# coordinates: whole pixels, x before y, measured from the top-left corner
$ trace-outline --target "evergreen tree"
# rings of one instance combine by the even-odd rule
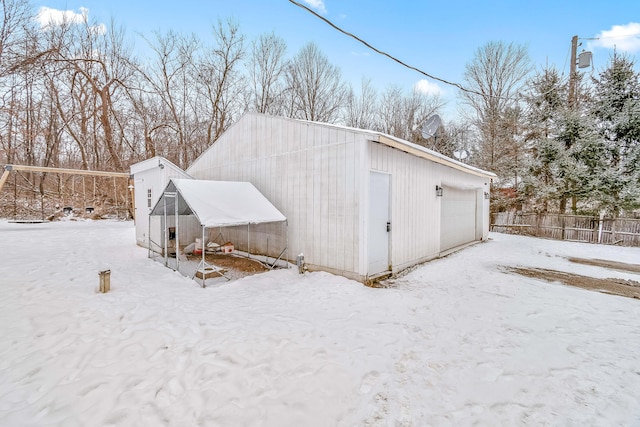
[[[616,216],[625,210],[632,210],[640,207],[640,192],[638,188],[640,181],[640,76],[634,69],[634,62],[626,56],[614,53],[608,67],[594,79],[594,96],[592,111],[600,140],[596,146],[587,147],[583,154],[591,172],[599,178],[593,194],[594,200],[600,209]]]
[[[578,213],[578,199],[588,202],[594,193],[602,168],[599,162],[602,147],[601,140],[598,136],[590,116],[581,111],[572,110],[567,108],[562,110],[558,123],[558,133],[555,140],[560,150],[560,154],[556,162],[557,174],[556,190],[558,195],[560,213],[566,213],[566,201],[571,200],[572,204],[571,208],[574,215]]]
[[[558,138],[565,124],[567,87],[557,70],[553,67],[548,67],[537,73],[527,82],[527,88],[524,96],[527,107],[527,118],[528,126],[525,136],[530,148],[530,155],[527,159],[527,173],[523,178],[523,194],[536,211],[546,212],[550,209],[550,205],[561,198],[567,183],[563,179],[572,162],[572,157],[568,154],[566,144]]]

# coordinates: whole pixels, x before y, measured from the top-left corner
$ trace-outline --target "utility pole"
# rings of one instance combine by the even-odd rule
[[[576,90],[577,76],[576,66],[577,64],[577,58],[578,36],[574,35],[571,41],[571,52],[570,69],[569,80],[568,101],[568,105],[570,110],[575,110],[577,102]]]
[[[571,41],[571,52],[568,95],[568,106],[570,111],[575,111],[577,107],[576,96],[577,70],[576,72],[578,36],[574,35]],[[566,210],[567,197],[564,193],[560,200],[559,210],[561,214],[565,214]],[[577,199],[574,194],[572,197],[572,208],[575,215],[577,205]],[[563,218],[562,227],[562,235],[564,240],[564,220]],[[565,182],[565,192],[570,190]]]

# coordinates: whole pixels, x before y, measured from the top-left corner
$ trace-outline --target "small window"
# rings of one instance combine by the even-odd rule
[[[152,189],[148,189],[147,194],[148,208],[151,208],[152,198]]]

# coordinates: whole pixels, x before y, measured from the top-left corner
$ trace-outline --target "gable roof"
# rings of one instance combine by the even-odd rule
[[[240,126],[242,122],[249,120],[251,116],[264,117],[273,121],[287,121],[303,123],[309,125],[353,132],[364,136],[364,138],[402,151],[414,156],[422,158],[465,172],[478,176],[490,179],[498,177],[495,173],[478,168],[459,161],[427,148],[382,132],[356,128],[335,124],[296,119],[253,112],[247,112],[235,123],[231,127]],[[187,169],[188,172],[215,144],[210,145]]]
[[[198,218],[200,225],[206,228],[286,221],[286,217],[265,198],[250,182],[216,181],[184,179],[171,179],[162,195],[149,215],[163,215],[165,210],[165,200],[167,215],[175,215],[175,200],[178,199],[178,215],[194,215]],[[175,193],[175,197],[168,196],[167,193]]]
[[[187,172],[186,172],[176,165],[167,159],[161,156],[157,156],[150,158],[134,164],[130,166],[130,173],[133,175],[158,167],[164,168],[165,167],[169,167],[173,171],[185,178],[190,178]]]
[[[373,141],[381,143],[390,147],[398,149],[414,156],[419,157],[465,172],[490,179],[498,177],[495,173],[478,168],[456,160],[435,151],[408,141],[382,133],[377,133],[377,138]]]
[[[349,127],[335,124],[315,122],[299,119],[287,119],[331,128],[346,130],[364,135],[371,141],[380,143],[387,146],[398,149],[414,156],[422,158],[469,173],[483,177],[490,178],[497,178],[495,173],[478,168],[456,160],[433,150],[397,137],[382,132],[356,128]]]

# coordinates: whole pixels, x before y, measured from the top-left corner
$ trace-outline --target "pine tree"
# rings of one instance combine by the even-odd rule
[[[593,173],[599,177],[593,196],[599,208],[606,211],[616,217],[623,211],[629,211],[640,207],[640,192],[638,188],[640,180],[640,74],[634,70],[634,62],[626,56],[614,53],[608,67],[594,81],[595,94],[592,109],[600,140],[599,145],[587,147],[594,153],[585,152],[584,155],[590,160]]]
[[[527,82],[527,88],[525,92],[525,99],[527,107],[527,120],[529,124],[525,137],[530,148],[530,155],[527,160],[527,173],[523,179],[523,192],[534,209],[541,212],[547,212],[550,208],[550,204],[560,199],[565,192],[567,171],[571,169],[572,157],[568,155],[566,143],[558,139],[566,124],[566,83],[554,67],[549,67],[540,71]]]

